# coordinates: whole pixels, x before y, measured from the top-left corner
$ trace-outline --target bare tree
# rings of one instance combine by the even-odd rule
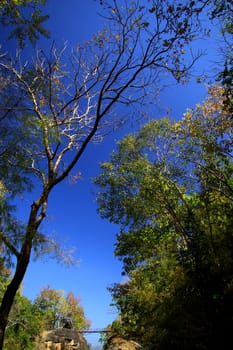
[[[13,131],[20,130],[19,142],[24,161],[17,161],[17,156],[7,148],[9,133],[4,134],[2,146],[7,158],[9,174],[13,169],[23,173],[28,182],[40,183],[40,192],[31,205],[28,220],[17,236],[13,228],[9,229],[1,220],[0,235],[3,246],[16,259],[16,265],[11,282],[7,287],[0,308],[0,349],[2,349],[6,325],[15,294],[23,279],[29,263],[34,243],[47,241],[45,237],[38,233],[40,226],[46,215],[49,196],[53,188],[63,181],[72,171],[90,142],[101,139],[107,133],[121,124],[120,108],[116,114],[117,106],[131,106],[146,100],[148,86],[159,85],[161,76],[170,72],[178,82],[187,78],[187,73],[197,58],[191,51],[188,57],[184,54],[190,43],[200,30],[197,18],[201,10],[195,7],[195,3],[188,1],[182,5],[173,1],[164,0],[147,2],[149,7],[141,6],[139,0],[130,5],[126,0],[122,6],[114,0],[112,6],[106,5],[102,15],[107,25],[85,45],[77,47],[68,58],[65,48],[59,51],[53,44],[49,53],[39,50],[31,62],[22,64],[19,57],[14,61],[2,55],[0,63],[0,77],[7,77],[8,85],[1,91],[0,122],[2,126],[12,127]],[[9,183],[6,190],[10,191]]]

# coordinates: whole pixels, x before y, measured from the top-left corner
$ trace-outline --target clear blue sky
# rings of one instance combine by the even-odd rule
[[[52,260],[31,262],[23,284],[23,294],[33,300],[42,288],[47,286],[67,292],[71,291],[77,296],[81,297],[81,301],[86,317],[92,322],[92,328],[103,328],[116,318],[116,314],[110,307],[111,297],[106,288],[116,282],[122,281],[120,262],[114,257],[114,245],[118,227],[109,223],[98,216],[95,203],[94,188],[90,178],[96,175],[99,170],[99,163],[108,159],[110,152],[115,148],[115,140],[120,136],[116,134],[110,137],[101,144],[90,146],[77,166],[77,170],[82,173],[82,179],[76,184],[71,184],[66,180],[53,191],[49,202],[48,217],[42,228],[43,232],[53,233],[66,246],[75,246],[80,262],[78,266],[70,268],[62,267]],[[51,32],[51,39],[60,44],[67,40],[69,45],[74,46],[78,43],[86,40],[101,27],[101,19],[96,14],[97,10],[101,10],[98,0],[49,0],[45,11],[51,16],[46,26]],[[205,95],[205,87],[194,83],[188,86],[168,88],[161,96],[160,105],[163,107],[167,106],[171,107],[173,116],[180,118],[187,107],[194,107],[196,103],[202,100]],[[87,338],[93,345],[97,344],[98,334]],[[23,213],[25,207],[29,207],[30,203],[25,199],[22,203],[21,209]],[[204,66],[206,61],[202,60],[199,65]]]

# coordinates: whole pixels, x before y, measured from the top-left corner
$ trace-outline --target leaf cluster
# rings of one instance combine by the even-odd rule
[[[8,34],[7,40],[14,38],[16,38],[20,48],[24,48],[27,38],[34,46],[41,35],[47,38],[51,37],[49,31],[44,28],[43,23],[50,17],[47,15],[43,15],[39,5],[43,4],[43,5],[47,2],[44,0],[31,0],[15,1],[17,0],[8,1],[2,0],[0,6],[0,22],[3,26],[7,27],[11,30],[9,36]]]

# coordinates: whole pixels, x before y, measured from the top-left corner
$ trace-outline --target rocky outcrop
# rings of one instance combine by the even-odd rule
[[[36,346],[36,350],[89,350],[89,347],[85,338],[75,329],[57,328],[59,329],[55,329],[48,331],[44,332],[38,341]]]
[[[137,350],[141,349],[141,346],[137,343],[136,342],[131,340],[127,340],[117,336],[116,336],[109,338],[109,340],[107,342],[104,347],[104,350]]]

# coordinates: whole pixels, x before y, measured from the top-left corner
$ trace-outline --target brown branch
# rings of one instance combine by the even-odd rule
[[[3,233],[4,232],[0,232],[0,238],[3,242],[16,257],[17,258],[19,258],[20,254],[19,252],[13,244],[11,244],[11,243]]]

